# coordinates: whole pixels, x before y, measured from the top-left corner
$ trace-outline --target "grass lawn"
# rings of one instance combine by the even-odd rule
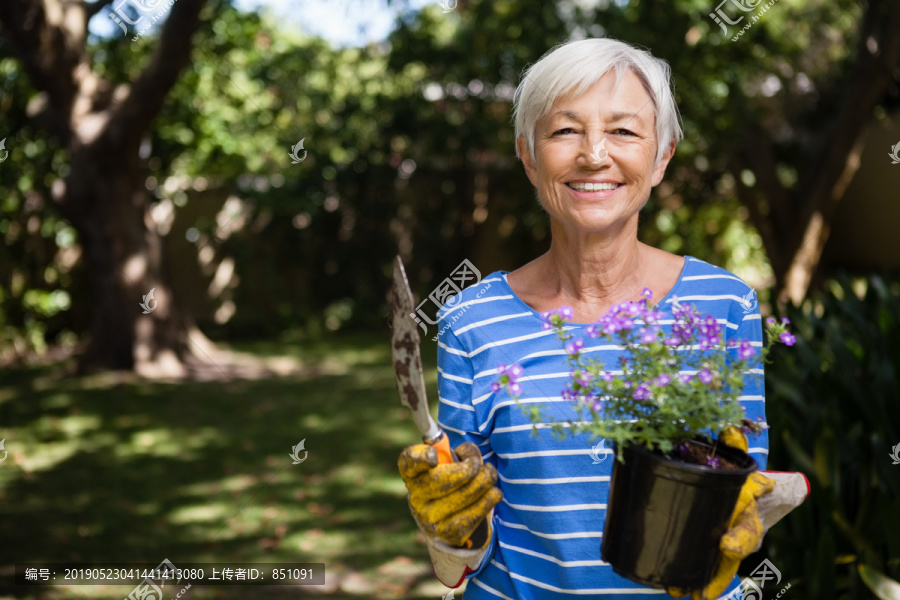
[[[220,565],[230,562],[325,563],[327,576],[326,586],[194,586],[181,598],[286,598],[301,595],[325,595],[335,598],[440,598],[449,591],[436,580],[406,504],[405,488],[397,473],[396,460],[403,447],[420,439],[407,411],[399,405],[386,332],[378,335],[344,336],[307,344],[245,343],[235,349],[261,356],[283,356],[297,363],[296,375],[250,380],[179,384],[140,381],[128,376],[109,374],[78,378],[59,378],[59,365],[0,371],[0,437],[9,456],[0,465],[0,599],[125,598],[133,586],[54,586],[14,590],[9,583],[15,562],[131,562],[153,567],[167,557],[172,563],[199,562]],[[434,349],[424,357],[428,389],[435,390]],[[292,465],[291,448],[304,439],[308,456],[301,464]]]

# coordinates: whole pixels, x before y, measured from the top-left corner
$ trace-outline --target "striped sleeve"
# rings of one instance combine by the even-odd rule
[[[747,419],[765,422],[765,405],[764,364],[760,357],[763,343],[762,320],[758,306],[746,313],[739,303],[733,303],[728,320],[738,324],[738,329],[732,333],[731,328],[725,328],[731,336],[726,340],[749,340],[757,351],[757,357],[744,377],[744,388],[739,398]],[[768,430],[763,430],[758,434],[748,433],[749,453],[758,463],[760,470],[766,470],[769,450]],[[730,358],[736,358],[737,349],[729,349]]]

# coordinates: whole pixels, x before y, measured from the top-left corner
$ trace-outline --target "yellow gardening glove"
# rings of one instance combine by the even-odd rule
[[[691,600],[711,600],[719,597],[733,580],[742,559],[758,549],[765,531],[758,514],[757,499],[775,489],[775,481],[764,476],[758,472],[750,474],[741,490],[736,506],[732,515],[729,528],[720,540],[721,557],[714,577],[705,588],[691,592]],[[736,427],[731,427],[720,433],[719,442],[746,451],[748,447],[748,440]],[[666,592],[677,599],[687,595],[687,591],[669,587]]]
[[[465,442],[454,450],[460,462],[438,464],[438,455],[434,447],[426,444],[413,445],[404,449],[398,461],[399,471],[409,491],[409,501],[412,513],[420,527],[427,535],[439,539],[452,546],[462,547],[502,497],[500,490],[496,487],[497,473],[493,465],[484,465],[479,449],[472,442]],[[488,523],[478,541],[478,547],[483,547],[490,539]]]

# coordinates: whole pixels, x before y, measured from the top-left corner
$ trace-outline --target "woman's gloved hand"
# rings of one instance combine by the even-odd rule
[[[500,490],[496,487],[497,473],[493,465],[484,465],[478,447],[467,441],[454,450],[460,462],[439,464],[437,452],[432,446],[425,444],[412,445],[404,449],[400,456],[398,463],[400,474],[409,491],[409,501],[412,513],[423,532],[452,546],[463,547],[493,508],[503,498]],[[477,548],[484,546],[490,538],[489,524],[480,531],[482,539],[472,540]]]
[[[766,529],[801,503],[809,492],[808,483],[803,473],[771,473],[775,478],[768,478],[760,472],[750,474],[742,488],[727,531],[720,540],[721,557],[714,577],[703,589],[690,592],[674,588],[667,589],[667,593],[678,599],[690,593],[691,600],[711,600],[719,597],[727,588],[734,578],[742,559],[759,549]],[[731,427],[720,433],[719,442],[746,452],[748,448],[747,438],[736,427]]]

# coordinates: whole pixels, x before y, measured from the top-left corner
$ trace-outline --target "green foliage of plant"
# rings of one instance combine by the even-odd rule
[[[593,439],[604,438],[616,443],[620,462],[624,446],[632,444],[667,453],[697,437],[707,438],[711,443],[728,427],[758,430],[766,425],[748,421],[739,399],[748,377],[762,377],[748,372],[763,361],[777,340],[791,346],[795,341],[785,322],[767,321],[768,338],[759,353],[750,341],[724,342],[722,327],[712,315],[701,316],[693,305],[674,303],[672,310],[674,323],[668,336],[659,323],[666,316],[649,303],[653,294],[645,288],[641,301],[617,304],[585,331],[588,337],[603,339],[626,349],[617,366],[622,374],[615,374],[611,366],[589,357],[582,351],[585,341],[569,332],[566,322],[572,318],[572,308],[564,307],[543,314],[545,329],[552,329],[564,346],[572,375],[561,397],[576,404],[576,419],[553,423],[554,432],[563,436],[587,431]],[[521,367],[501,365],[499,381],[492,386],[496,392],[503,386],[517,401],[520,387],[516,381],[523,373]],[[523,407],[535,425],[545,420],[536,406]]]
[[[770,464],[780,470],[805,472],[812,487],[808,500],[769,532],[762,552],[787,576],[799,581],[805,597],[821,599],[860,599],[875,598],[860,575],[860,565],[900,580],[900,511],[896,500],[900,497],[900,466],[892,465],[891,450],[900,440],[900,281],[873,275],[866,280],[841,277],[830,283],[829,292],[816,295],[799,306],[791,307],[784,313],[794,321],[798,342],[792,351],[773,350],[773,364],[767,370],[767,417],[770,424]],[[745,564],[755,564],[752,556]]]

